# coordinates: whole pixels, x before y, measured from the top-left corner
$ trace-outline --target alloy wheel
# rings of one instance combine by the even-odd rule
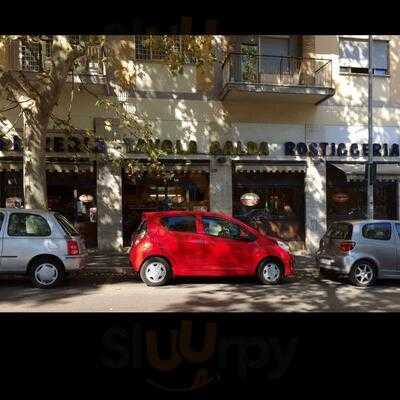
[[[367,264],[361,264],[356,267],[354,272],[354,276],[358,283],[362,285],[366,285],[371,282],[371,281],[373,277],[373,270],[371,266]]]

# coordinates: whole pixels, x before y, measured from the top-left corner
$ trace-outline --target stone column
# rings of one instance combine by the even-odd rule
[[[217,161],[220,157],[211,157],[210,168],[211,166],[210,175],[210,210],[222,212],[232,215],[232,164],[229,157],[225,157],[226,160],[223,164]]]
[[[315,253],[319,246],[319,241],[325,232],[326,230],[326,168],[325,163],[308,159],[307,164],[305,180],[305,220],[306,248],[311,254]]]
[[[97,224],[98,246],[100,250],[113,251],[121,251],[123,247],[122,222],[122,178],[120,169],[105,161],[99,161],[97,167]]]

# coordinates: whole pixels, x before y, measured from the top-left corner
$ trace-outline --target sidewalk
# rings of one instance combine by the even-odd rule
[[[129,248],[124,248],[123,252],[111,252],[101,251],[97,249],[88,249],[89,254],[88,259],[86,266],[85,271],[90,272],[111,272],[121,274],[135,274],[129,264],[128,253]]]
[[[86,271],[97,272],[110,272],[120,274],[135,274],[129,265],[128,252],[129,248],[125,248],[122,253],[101,251],[97,249],[88,249],[89,255],[87,265],[85,269]],[[315,267],[314,258],[302,250],[298,252],[294,252],[296,259],[296,269],[304,271],[316,268]]]

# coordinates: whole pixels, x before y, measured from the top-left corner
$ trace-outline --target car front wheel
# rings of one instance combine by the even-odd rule
[[[262,262],[258,269],[258,277],[262,284],[271,284],[269,285],[277,284],[281,282],[283,277],[283,271],[281,265],[277,262],[273,260],[269,260]]]
[[[143,282],[148,286],[159,286],[166,285],[169,281],[171,277],[171,269],[168,263],[165,259],[158,257],[152,257],[144,263],[140,271],[140,276]]]
[[[63,280],[64,276],[64,271],[63,267],[60,262],[58,262],[52,259],[41,258],[34,262],[30,269],[30,274],[32,282],[35,287],[42,288],[51,288],[57,285]]]
[[[375,267],[371,262],[365,261],[357,261],[353,266],[350,272],[349,278],[352,284],[356,286],[363,287],[372,286],[376,279],[376,271]]]

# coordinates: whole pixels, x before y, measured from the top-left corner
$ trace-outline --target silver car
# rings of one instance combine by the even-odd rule
[[[347,275],[354,285],[365,287],[373,284],[378,278],[400,278],[400,221],[392,220],[354,220],[352,221],[341,221],[331,224],[328,230],[321,240],[316,259],[321,275],[327,275],[330,271]]]
[[[58,213],[40,210],[30,210],[11,208],[0,208],[0,273],[7,274],[29,274],[34,285],[41,288],[50,288],[62,281],[66,273],[79,270],[85,266],[87,251],[83,239],[67,219]]]

